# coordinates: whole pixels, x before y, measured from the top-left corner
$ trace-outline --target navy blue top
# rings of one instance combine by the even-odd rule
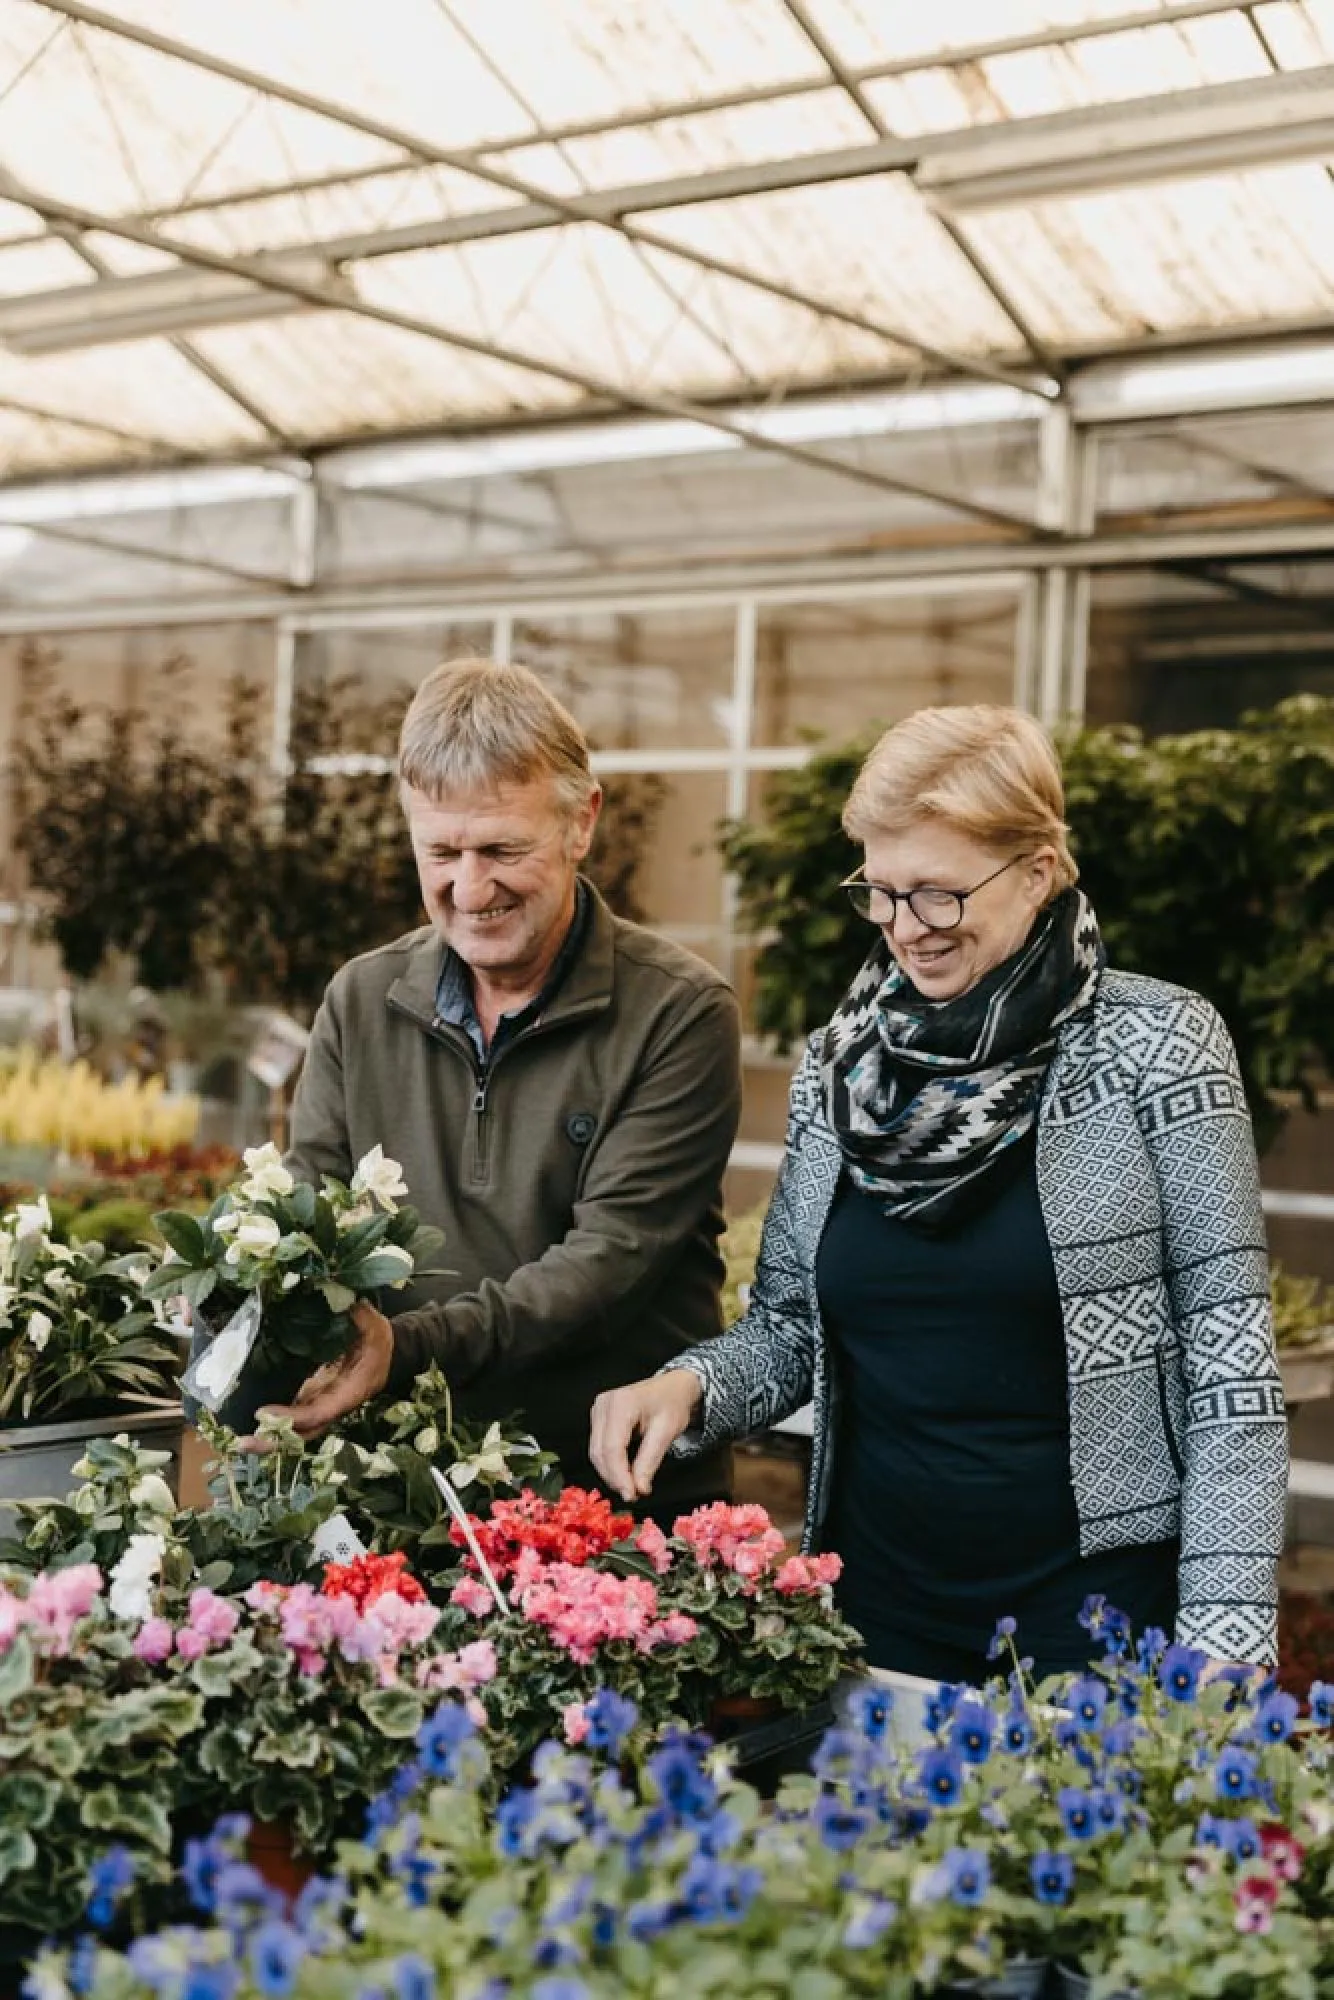
[[[1034,1141],[1029,1136],[987,1206],[943,1235],[927,1236],[888,1216],[879,1200],[842,1181],[819,1248],[816,1273],[820,1304],[843,1391],[831,1512],[821,1539],[843,1555],[842,1608],[866,1638],[872,1663],[949,1679],[968,1671],[958,1655],[982,1656],[999,1617],[1017,1617],[1021,1650],[1037,1658],[1039,1672],[1083,1664],[1091,1645],[1075,1621],[1086,1595],[1101,1592],[1136,1622],[1172,1626],[1178,1545],[1164,1542],[1082,1558],[1071,1474],[1066,1363],[1059,1293],[1037,1192]]]

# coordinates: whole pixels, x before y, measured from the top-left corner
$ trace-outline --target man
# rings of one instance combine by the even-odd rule
[[[639,1379],[720,1326],[720,1184],[739,1117],[739,1023],[735,999],[718,972],[678,946],[613,916],[578,868],[590,848],[601,799],[579,725],[526,668],[467,659],[438,667],[418,689],[400,732],[400,786],[430,926],[348,963],[332,980],[316,1020],[293,1108],[290,1164],[303,1178],[346,1177],[375,1143],[401,1163],[414,1206],[445,1233],[446,1275],[413,1282],[391,1320],[363,1304],[352,1349],[309,1382],[291,1413],[300,1432],[318,1432],[385,1387],[400,1389],[433,1360],[446,1372],[462,1412],[483,1420],[516,1412],[577,1484],[595,1480],[588,1456],[590,1406],[601,1391]],[[727,1490],[727,1459],[682,1464],[674,1491],[654,1497],[664,1510]]]

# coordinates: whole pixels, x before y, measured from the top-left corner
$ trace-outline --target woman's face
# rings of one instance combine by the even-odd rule
[[[894,920],[881,925],[892,955],[924,999],[943,1002],[960,996],[1021,947],[1053,887],[1056,854],[1048,845],[1027,851],[1008,868],[1013,852],[988,846],[941,822],[924,821],[901,832],[871,835],[865,843],[864,875],[869,883],[903,892],[925,887],[966,893],[1000,869],[1004,870],[965,902],[961,923],[949,930],[932,930],[901,900],[894,907]]]

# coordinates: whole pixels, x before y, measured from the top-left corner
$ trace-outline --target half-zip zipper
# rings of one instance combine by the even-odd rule
[[[552,1033],[605,1010],[604,1002],[586,1003],[568,1009],[553,1018],[540,1018],[501,1046],[485,1065],[479,1063],[473,1046],[462,1030],[434,1015],[426,1016],[390,994],[385,999],[389,1008],[410,1021],[468,1064],[473,1080],[470,1108],[470,1135],[473,1152],[470,1180],[475,1185],[484,1185],[489,1178],[491,1163],[489,1096],[491,1080],[497,1068],[513,1050],[542,1034]]]

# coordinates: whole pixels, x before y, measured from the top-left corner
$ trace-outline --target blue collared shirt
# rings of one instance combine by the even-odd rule
[[[550,973],[539,993],[519,1009],[500,1015],[489,1049],[475,1008],[470,971],[465,962],[451,948],[446,951],[436,991],[435,1010],[437,1022],[461,1028],[467,1034],[484,1072],[502,1047],[512,1040],[546,1011],[565,979],[586,937],[592,912],[592,899],[582,879],[576,882],[575,911]]]

